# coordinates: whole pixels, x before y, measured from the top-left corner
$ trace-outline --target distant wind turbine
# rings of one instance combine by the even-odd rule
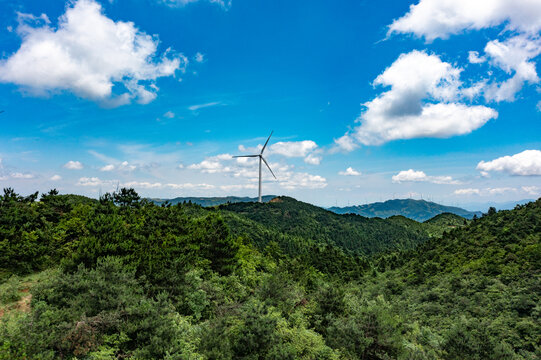
[[[271,131],[271,133],[268,138],[264,145],[259,154],[251,155],[247,155],[233,156],[233,158],[248,157],[258,157],[259,159],[259,185],[258,200],[261,204],[262,200],[262,163],[263,161],[276,180],[276,177],[273,172],[269,165],[263,156],[263,153],[273,133],[273,131]]]

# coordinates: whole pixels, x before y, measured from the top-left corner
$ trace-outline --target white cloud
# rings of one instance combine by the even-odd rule
[[[100,171],[107,172],[112,171],[116,168],[115,167],[113,164],[110,164],[106,165],[101,168],[100,167]]]
[[[463,195],[467,196],[472,195],[487,196],[500,195],[509,192],[516,192],[517,190],[516,188],[508,187],[489,188],[491,187],[483,189],[473,188],[458,189],[454,191],[454,195]]]
[[[364,109],[357,121],[361,123],[354,131],[335,141],[342,150],[349,151],[356,147],[355,142],[366,145],[379,145],[392,140],[428,137],[443,138],[467,134],[481,127],[489,120],[498,116],[496,110],[483,106],[470,106],[457,102],[462,95],[460,88],[462,84],[459,78],[461,70],[441,60],[438,56],[419,51],[400,55],[396,61],[374,80],[374,85],[390,86],[390,90],[384,92],[371,101],[364,103]]]
[[[104,172],[108,172],[116,170],[125,172],[129,172],[134,171],[137,167],[137,166],[129,164],[127,161],[123,161],[115,166],[114,164],[108,164],[100,168],[100,171]]]
[[[486,61],[486,58],[484,57],[480,57],[478,52],[476,51],[469,51],[468,54],[468,60],[470,63],[477,64],[482,63]]]
[[[113,183],[112,181],[102,180],[97,177],[81,177],[76,184],[76,185],[83,186],[95,187],[96,186],[109,185]]]
[[[305,173],[291,173],[286,177],[280,180],[280,186],[286,189],[308,188],[309,189],[321,189],[326,187],[327,185],[326,179],[322,176]]]
[[[169,119],[174,118],[175,114],[171,111],[167,111],[164,115],[164,117],[169,118]]]
[[[480,190],[475,188],[467,188],[463,189],[458,189],[454,191],[454,194],[459,195],[480,195]]]
[[[18,179],[33,179],[35,176],[31,174],[26,174],[18,172],[15,172],[10,174],[11,178]]]
[[[70,170],[79,170],[83,169],[83,165],[82,163],[78,161],[73,161],[71,160],[67,162],[63,167]]]
[[[345,171],[341,171],[337,174],[344,176],[360,176],[361,174],[361,172],[354,170],[352,167],[348,167]]]
[[[236,178],[243,178],[255,183],[258,179],[257,158],[234,158],[229,154],[221,154],[216,156],[208,157],[199,163],[189,165],[187,169],[198,170],[204,173],[213,174],[222,174]],[[327,186],[326,179],[318,175],[298,172],[293,171],[293,166],[270,162],[270,166],[278,179],[272,178],[270,174],[263,176],[273,182],[277,182],[279,186],[288,189],[304,188],[315,189],[323,188]],[[252,188],[253,184],[246,188]],[[265,173],[268,170],[264,169]],[[249,186],[245,184],[242,186]]]
[[[303,140],[305,141],[285,142],[277,142],[271,145],[269,149],[269,153],[281,155],[287,157],[303,157],[307,156],[310,152],[314,151],[318,146],[314,141],[310,140]]]
[[[319,165],[322,159],[322,157],[314,154],[309,154],[309,155],[305,157],[304,162],[308,164],[315,165]]]
[[[200,170],[205,173],[231,172],[231,168],[229,166],[225,166],[222,162],[224,160],[231,160],[233,159],[232,155],[228,154],[220,154],[215,156],[209,157],[199,163],[189,165],[188,169],[196,170]]]
[[[334,140],[335,143],[335,147],[331,148],[331,153],[334,153],[341,150],[346,152],[350,152],[354,150],[360,146],[354,141],[354,140],[352,136],[348,134],[346,134],[341,137],[337,139]]]
[[[156,97],[157,89],[154,82],[158,77],[171,76],[188,61],[181,55],[173,55],[169,49],[158,58],[157,54],[158,40],[138,30],[132,22],[113,21],[104,15],[100,4],[93,0],[78,0],[68,6],[65,14],[60,17],[57,28],[51,27],[45,14],[40,17],[44,25],[34,27],[28,24],[29,19],[35,22],[38,18],[31,15],[21,14],[17,33],[22,37],[22,43],[19,49],[6,60],[0,62],[0,81],[17,84],[26,91],[38,95],[45,95],[60,91],[69,91],[80,97],[93,100],[109,106],[123,105],[134,99],[140,103],[148,103]]]
[[[418,4],[410,6],[409,12],[402,17],[393,21],[389,28],[388,34],[397,33],[412,33],[419,37],[424,37],[428,42],[438,38],[446,39],[452,34],[457,34],[467,30],[476,30],[493,27],[505,23],[508,29],[533,34],[541,31],[541,2],[534,0],[485,0],[481,1],[471,0],[420,0]]]
[[[499,101],[514,101],[516,95],[522,88],[525,83],[539,83],[539,78],[536,69],[536,63],[531,61],[541,53],[541,38],[533,38],[523,35],[518,35],[501,42],[497,40],[490,41],[485,48],[485,52],[490,60],[491,65],[495,66],[501,69],[506,73],[513,76],[502,82],[495,82],[488,85],[483,89],[484,95],[487,100]]]
[[[504,40],[493,40],[488,42],[484,50],[486,55],[481,57],[477,51],[469,51],[468,59],[470,63],[478,64],[489,60],[491,66],[499,68],[511,77],[503,81],[495,80],[490,82],[486,79],[479,82],[471,88],[463,90],[465,96],[472,98],[482,93],[487,101],[514,101],[517,93],[522,89],[525,83],[539,84],[539,78],[536,71],[536,63],[531,61],[541,53],[541,40],[539,36],[541,29],[541,2],[534,0],[488,0],[482,1],[460,0],[422,0],[416,5],[412,5],[409,12],[401,18],[394,21],[389,27],[388,35],[395,33],[412,33],[429,41],[439,38],[446,38],[450,35],[459,33],[466,30],[476,30],[498,26],[505,23],[507,31],[500,32],[499,37],[509,37]]]
[[[541,150],[526,150],[522,152],[511,156],[504,156],[488,162],[482,161],[477,165],[477,170],[488,172],[495,171],[508,173],[512,175],[527,176],[541,176]]]
[[[503,194],[507,192],[514,192],[518,190],[516,188],[506,187],[501,187],[499,188],[489,188],[485,189],[485,190],[488,195],[498,195]]]
[[[161,188],[164,186],[160,183],[158,182],[154,183],[146,182],[130,181],[132,182],[127,182],[122,184],[123,187],[130,188],[139,188],[150,189],[157,188]]]
[[[118,170],[122,171],[126,171],[130,172],[135,170],[138,167],[134,165],[128,163],[128,161],[124,161],[118,166]]]
[[[392,177],[392,181],[396,183],[409,182],[429,182],[437,184],[460,184],[460,181],[454,179],[450,176],[430,176],[426,175],[423,171],[417,171],[410,169],[405,171],[401,171],[397,174]]]
[[[541,195],[541,188],[537,186],[522,186],[521,188],[522,190],[530,195],[533,195],[538,196],[540,193]]]
[[[202,53],[198,52],[195,55],[194,60],[199,63],[202,63],[205,59],[204,60],[204,55]]]
[[[221,105],[223,105],[221,101],[214,101],[216,102],[211,102],[202,104],[198,104],[189,106],[188,109],[191,111],[196,111],[205,108]]]
[[[63,178],[59,175],[56,174],[54,175],[49,179],[52,181],[58,181],[62,179]]]

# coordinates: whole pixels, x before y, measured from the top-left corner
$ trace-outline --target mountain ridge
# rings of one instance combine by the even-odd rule
[[[481,216],[483,212],[475,211],[469,211],[462,208],[438,204],[424,200],[404,199],[392,199],[384,202],[380,202],[344,207],[331,207],[327,210],[340,214],[345,214],[350,213],[368,217],[376,217],[387,218],[396,215],[401,215],[414,220],[421,222],[428,220],[442,213],[449,213],[461,216],[467,219],[471,219],[476,215]]]

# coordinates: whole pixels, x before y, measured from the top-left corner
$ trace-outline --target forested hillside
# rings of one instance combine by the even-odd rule
[[[541,241],[541,199],[510,211],[494,211],[467,224],[456,224],[446,216],[434,220],[430,226],[445,226],[441,236],[428,237],[425,225],[406,219],[372,220],[353,215],[343,217],[285,197],[268,204],[234,204],[208,210],[192,203],[161,207],[143,200],[130,188],[103,196],[99,201],[55,193],[22,197],[8,188],[0,198],[0,359],[410,359],[533,359],[541,357],[540,295]],[[362,247],[352,247],[353,240],[342,241],[332,233],[359,234],[360,243],[369,239],[370,251]],[[379,244],[377,235],[382,232],[396,245],[396,251]],[[424,240],[410,245],[411,238]],[[294,241],[294,249],[283,245]]]
[[[301,252],[309,246],[315,244],[330,244],[357,255],[369,255],[391,250],[410,249],[428,239],[427,233],[411,231],[400,224],[396,224],[382,219],[370,219],[355,215],[338,215],[322,208],[287,197],[277,197],[266,204],[253,203],[235,203],[219,206],[221,212],[235,234],[241,235],[245,234],[258,244],[266,245],[272,239],[283,245],[285,251]],[[254,229],[253,221],[269,231],[267,233]],[[252,221],[247,223],[229,215],[232,213]],[[279,234],[278,238],[268,233]]]

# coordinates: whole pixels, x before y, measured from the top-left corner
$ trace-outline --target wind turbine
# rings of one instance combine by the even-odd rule
[[[263,161],[271,173],[274,177],[276,180],[276,177],[273,172],[269,165],[263,156],[263,153],[273,133],[273,131],[271,131],[271,133],[268,138],[264,145],[259,154],[251,155],[245,155],[233,156],[233,158],[248,157],[252,158],[254,157],[258,157],[259,159],[259,185],[258,200],[261,204],[262,200],[262,163]]]

